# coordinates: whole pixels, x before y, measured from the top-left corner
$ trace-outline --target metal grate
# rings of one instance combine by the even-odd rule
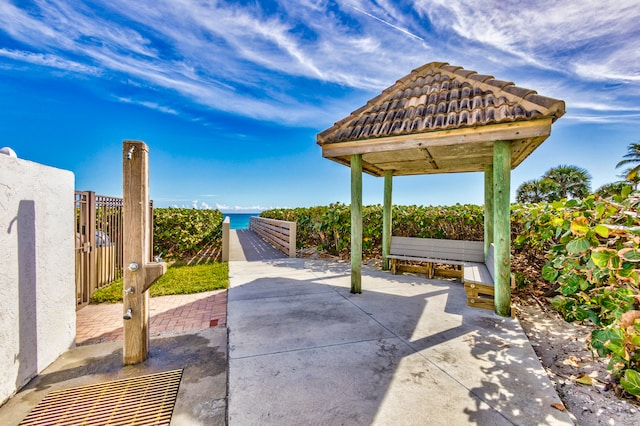
[[[50,392],[31,412],[19,425],[164,425],[169,425],[177,396],[183,369],[154,374]]]

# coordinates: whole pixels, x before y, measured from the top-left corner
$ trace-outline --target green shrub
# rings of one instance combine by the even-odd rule
[[[629,197],[629,187],[613,200],[590,196],[582,200],[565,200],[532,206],[524,216],[524,231],[514,243],[543,247],[547,249],[547,262],[541,269],[542,277],[554,285],[558,293],[552,300],[553,307],[562,314],[567,321],[591,321],[599,328],[592,332],[590,344],[595,352],[610,359],[608,367],[612,375],[629,394],[640,396],[640,292],[638,288],[640,273],[640,218],[637,207],[638,199]]]
[[[484,214],[481,206],[469,205],[456,205],[448,207],[394,206],[392,211],[393,235],[432,238],[483,240],[483,226]],[[297,248],[314,247],[334,255],[347,254],[350,248],[350,235],[351,217],[349,205],[337,203],[332,205],[304,208],[267,210],[261,213],[261,217],[297,222]],[[380,255],[383,209],[381,205],[363,206],[363,254],[367,256]]]
[[[202,249],[212,246],[217,249],[221,248],[223,214],[217,210],[206,210],[179,208],[154,208],[154,253],[168,259],[195,255]]]

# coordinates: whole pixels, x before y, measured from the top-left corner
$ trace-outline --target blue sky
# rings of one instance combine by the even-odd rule
[[[144,140],[150,147],[151,195],[157,206],[216,207],[226,211],[349,203],[349,169],[322,158],[315,135],[344,117],[415,68],[432,61],[446,62],[505,80],[566,102],[568,113],[554,124],[551,137],[512,173],[512,195],[523,181],[539,178],[547,169],[564,163],[585,168],[593,175],[592,189],[619,179],[615,166],[631,143],[640,141],[640,9],[637,0],[562,1],[420,0],[345,0],[235,1],[181,0],[37,1],[0,0],[0,146],[11,146],[22,158],[75,172],[77,189],[118,196],[122,194],[122,140]],[[394,203],[428,205],[483,202],[482,173],[394,178]],[[382,179],[364,176],[363,203],[382,203]]]

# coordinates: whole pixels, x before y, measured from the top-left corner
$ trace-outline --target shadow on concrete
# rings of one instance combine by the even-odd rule
[[[145,362],[131,366],[122,366],[122,342],[113,342],[75,348],[65,354],[23,388],[19,393],[0,409],[0,424],[6,425],[17,424],[51,391],[162,372],[177,369],[183,369],[183,374],[171,424],[190,425],[226,425],[226,383],[227,361],[226,328],[212,328],[194,333],[152,339],[149,356]]]
[[[229,424],[377,424],[503,424],[508,425],[573,424],[567,414],[550,407],[560,401],[517,321],[496,316],[493,312],[466,307],[466,293],[461,284],[399,275],[363,267],[363,294],[349,294],[349,265],[305,259],[281,259],[254,264],[237,264],[234,281],[229,291],[230,363],[229,389],[230,395]]]

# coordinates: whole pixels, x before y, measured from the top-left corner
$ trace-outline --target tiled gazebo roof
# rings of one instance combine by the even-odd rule
[[[536,91],[519,87],[511,83],[445,63],[432,62],[414,70],[365,105],[317,136],[317,143],[323,147],[323,156],[347,165],[351,154],[363,154],[363,169],[370,174],[381,175],[387,170],[393,170],[395,175],[410,174],[479,171],[492,159],[488,144],[496,140],[509,140],[514,142],[512,167],[516,166],[549,135],[551,123],[564,114],[565,106],[563,101],[539,95]]]

